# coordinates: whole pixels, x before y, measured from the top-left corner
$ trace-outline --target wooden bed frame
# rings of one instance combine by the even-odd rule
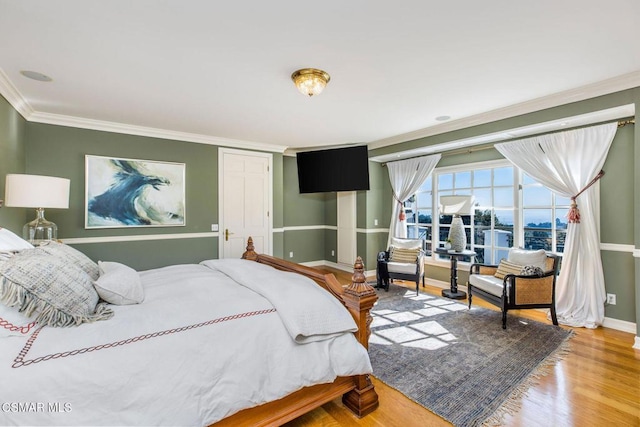
[[[283,398],[256,407],[243,410],[214,424],[216,427],[248,425],[253,426],[279,426],[342,395],[342,403],[359,417],[367,415],[378,407],[378,396],[367,374],[348,377],[339,377],[332,383],[306,387]],[[283,271],[296,272],[312,279],[342,302],[353,317],[358,327],[355,337],[367,350],[371,321],[370,310],[378,299],[375,290],[365,282],[363,261],[359,256],[354,265],[354,272],[351,284],[343,288],[333,274],[324,274],[314,269],[271,256],[258,254],[254,251],[253,240],[249,236],[247,249],[242,258],[272,266]]]

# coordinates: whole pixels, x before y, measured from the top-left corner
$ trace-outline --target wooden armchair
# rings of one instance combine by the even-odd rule
[[[471,265],[468,286],[468,294],[469,308],[471,308],[473,296],[477,296],[501,308],[502,314],[502,328],[506,329],[507,310],[514,309],[549,308],[553,325],[558,325],[555,307],[555,287],[559,264],[559,256],[541,251],[529,251],[512,248],[507,259],[501,261],[500,265],[487,265],[475,263]]]
[[[410,239],[392,238],[391,245],[387,251],[383,251],[378,254],[377,267],[377,289],[383,288],[388,291],[389,287],[389,281],[395,279],[412,281],[416,283],[416,294],[419,294],[419,283],[422,279],[422,285],[425,286],[424,277],[424,258],[423,241],[420,239]]]

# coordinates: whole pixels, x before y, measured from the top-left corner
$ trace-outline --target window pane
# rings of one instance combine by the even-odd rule
[[[568,221],[567,217],[569,209],[556,209],[556,215],[555,224],[558,229],[566,229]]]
[[[514,223],[514,210],[504,210],[496,209],[495,214],[495,223],[496,227],[504,228],[508,229],[510,227],[512,230]]]
[[[408,226],[407,229],[407,237],[415,239],[418,238],[418,234],[417,227],[413,226]]]
[[[432,227],[419,227],[420,238],[427,240],[432,240]]]
[[[487,208],[492,206],[491,199],[491,189],[474,189],[473,194],[475,197],[475,205],[478,206]]]
[[[455,188],[470,188],[471,186],[471,172],[469,171],[467,172],[459,172],[455,174]]]
[[[417,194],[417,206],[421,208],[426,207],[432,207],[432,193],[430,192],[422,192]]]
[[[450,227],[440,227],[439,232],[439,243],[444,243],[448,237]]]
[[[570,206],[571,202],[569,198],[562,197],[560,196],[556,196],[556,200],[555,202],[556,206]]]
[[[551,191],[547,188],[542,186],[528,186],[523,188],[523,207],[534,206],[551,206],[552,202],[552,195]]]
[[[547,229],[529,228],[525,227],[524,235],[525,237],[525,249],[536,250],[541,249],[548,250],[552,250],[551,230]]]
[[[432,176],[429,176],[425,181],[420,188],[420,191],[431,191],[432,189]]]
[[[431,224],[432,222],[432,215],[431,210],[429,210],[421,209],[420,211],[419,209],[418,222],[421,224]]]
[[[438,178],[438,186],[439,190],[450,189],[454,188],[453,187],[453,174],[440,174]]]
[[[450,215],[441,215],[439,221],[441,225],[447,225],[451,224],[452,220],[452,216]]]
[[[524,226],[531,228],[552,228],[551,220],[552,221],[551,209],[524,209]]]
[[[524,185],[537,183],[537,181],[536,181],[527,174],[525,172],[523,175],[523,183]]]
[[[487,226],[476,226],[474,236],[476,245],[491,245],[491,228]]]
[[[556,233],[556,251],[562,253],[564,252],[565,241],[566,237],[566,230],[558,230]]]
[[[513,185],[513,167],[507,167],[503,168],[498,168],[494,169],[494,186]]]
[[[491,172],[490,168],[485,170],[479,170],[473,171],[474,187],[491,187]]]
[[[494,207],[510,207],[514,206],[513,194],[513,190],[512,186],[507,188],[494,188]]]

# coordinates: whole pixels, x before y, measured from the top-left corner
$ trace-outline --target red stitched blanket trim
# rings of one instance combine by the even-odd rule
[[[210,320],[205,322],[190,325],[172,329],[155,332],[130,338],[123,340],[90,347],[57,353],[47,355],[28,360],[25,359],[33,344],[42,330],[44,325],[35,330],[19,354],[14,360],[12,367],[17,368],[54,359],[73,356],[86,353],[120,346],[159,337],[162,336],[186,331],[223,322],[275,312],[275,308],[263,310],[241,313]]]
[[[26,334],[30,332],[31,329],[35,326],[37,322],[32,322],[23,326],[15,325],[9,321],[0,317],[0,327],[8,330],[12,332],[18,332],[22,334]]]

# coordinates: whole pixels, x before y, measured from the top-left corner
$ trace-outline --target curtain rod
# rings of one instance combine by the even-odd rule
[[[460,149],[441,152],[439,153],[443,156],[447,156],[461,154],[469,154],[477,151],[481,151],[494,148],[495,142],[488,145],[482,145],[474,147]],[[631,124],[635,124],[635,117],[630,119],[620,120],[617,123],[617,127],[620,128]],[[411,158],[422,157],[422,155],[420,156],[411,157],[401,160],[406,160]],[[385,162],[381,164],[384,168],[388,162]],[[568,129],[562,129],[557,132],[563,131],[570,130]],[[432,154],[439,154],[437,153],[429,153]],[[520,137],[516,139],[521,139]]]

